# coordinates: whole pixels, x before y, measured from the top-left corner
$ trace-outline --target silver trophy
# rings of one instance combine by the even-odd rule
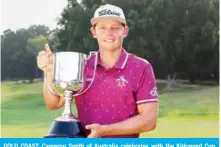
[[[93,81],[89,84],[89,86],[85,88],[83,84],[84,83],[83,72],[86,61],[86,57],[88,56],[82,53],[72,52],[58,52],[54,54],[53,55],[53,70],[52,74],[53,79],[51,88],[55,93],[64,98],[65,103],[64,106],[64,110],[62,115],[54,120],[48,134],[43,137],[48,138],[82,138],[86,137],[81,126],[80,121],[73,114],[71,108],[72,99],[76,96],[84,93],[90,86]]]

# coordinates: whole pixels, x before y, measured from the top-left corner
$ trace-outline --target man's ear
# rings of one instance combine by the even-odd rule
[[[96,29],[92,26],[90,29],[91,33],[94,38],[97,38],[95,30]]]
[[[129,32],[129,27],[127,26],[125,26],[123,34],[124,38],[127,37],[127,36]]]

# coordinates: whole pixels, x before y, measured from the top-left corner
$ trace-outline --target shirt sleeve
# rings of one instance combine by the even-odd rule
[[[155,77],[153,69],[151,64],[150,63],[146,64],[146,65],[141,78],[138,85],[135,95],[136,103],[138,104],[149,103],[158,102],[158,97],[157,86]]]

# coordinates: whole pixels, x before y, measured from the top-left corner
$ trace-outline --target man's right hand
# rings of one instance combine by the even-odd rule
[[[47,73],[51,73],[52,69],[53,62],[52,53],[52,52],[48,44],[45,44],[45,50],[39,52],[37,58],[37,64],[38,68],[39,68],[45,72]]]

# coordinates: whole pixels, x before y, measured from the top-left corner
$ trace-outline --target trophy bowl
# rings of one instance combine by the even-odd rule
[[[54,120],[49,131],[47,135],[43,136],[46,138],[84,138],[86,137],[84,133],[83,134],[83,129],[81,125],[79,120],[74,116],[71,109],[71,105],[73,98],[74,95],[75,97],[82,88],[83,90],[83,72],[87,55],[83,54],[84,53],[72,52],[58,52],[53,54],[53,66],[52,79],[53,79],[51,87],[53,91],[61,97],[64,98],[64,110],[62,115]]]

